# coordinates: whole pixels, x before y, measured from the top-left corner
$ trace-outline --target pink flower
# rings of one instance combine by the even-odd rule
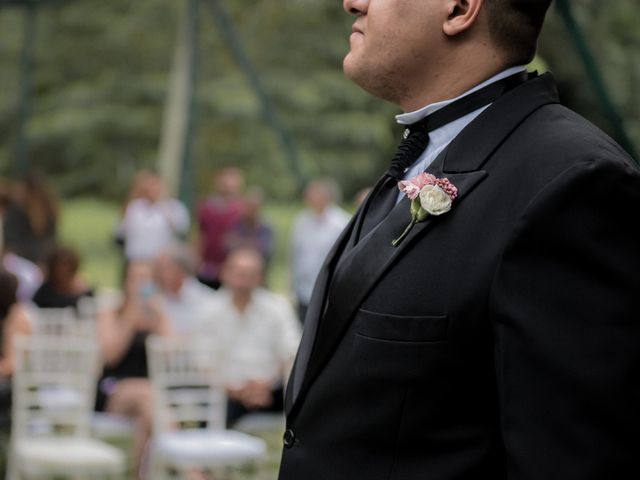
[[[426,220],[429,215],[439,216],[447,212],[451,209],[452,204],[458,195],[458,188],[454,185],[446,178],[437,178],[432,174],[422,173],[406,181],[398,181],[398,187],[411,201],[410,209],[411,217],[411,221],[402,234],[391,242],[393,247],[397,247],[409,234],[415,224]],[[415,200],[419,197],[419,201]]]
[[[451,199],[453,202],[458,195],[458,189],[446,178],[439,178],[435,180],[435,184],[441,188]]]
[[[402,192],[406,194],[409,199],[414,200],[419,196],[420,192],[426,185],[437,185],[438,179],[433,175],[424,172],[408,180],[398,182],[398,187]],[[449,183],[455,190],[457,196],[457,189]],[[443,186],[443,190],[447,191]]]

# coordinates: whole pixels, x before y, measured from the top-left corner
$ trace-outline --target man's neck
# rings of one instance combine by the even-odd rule
[[[316,217],[320,217],[324,216],[328,209],[329,209],[329,205],[326,205],[322,207],[315,207],[311,208],[311,210],[314,214]]]
[[[439,110],[444,108],[449,104],[464,97],[493,83],[526,70],[524,65],[512,67],[506,69],[465,91],[462,95],[452,98],[423,106],[416,110],[398,115],[396,115],[396,120],[401,124],[412,124],[417,122]]]
[[[427,78],[421,78],[414,88],[410,90],[406,96],[397,102],[402,109],[406,112],[414,111],[426,105],[458,97],[467,91],[509,67],[499,58],[488,59],[481,55],[476,58],[472,55],[466,55],[456,59],[450,59],[439,68],[434,68]],[[461,64],[465,68],[460,68]]]
[[[249,305],[252,297],[251,292],[237,292],[232,294],[232,301],[234,306],[238,312],[243,313],[245,312]]]

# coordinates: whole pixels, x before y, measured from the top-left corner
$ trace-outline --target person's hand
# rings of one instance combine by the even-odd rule
[[[90,290],[90,286],[88,282],[83,278],[79,275],[76,275],[72,281],[72,290],[77,294],[84,294]]]
[[[19,334],[28,335],[31,331],[29,319],[27,311],[22,304],[17,303],[12,306],[5,320],[5,328],[3,334],[8,338],[13,338],[13,336]]]
[[[150,314],[155,318],[164,317],[166,309],[165,305],[164,300],[159,294],[155,294],[149,298],[144,300],[146,306]]]
[[[228,393],[229,397],[239,402],[248,409],[256,409],[270,406],[273,402],[273,398],[271,390],[271,386],[270,382],[262,380],[251,380],[241,387],[233,389],[232,388],[228,389]]]
[[[145,312],[145,322],[147,330],[156,334],[163,335],[167,335],[171,332],[170,321],[167,315],[165,302],[163,298],[160,294],[157,293],[152,296],[144,300]]]

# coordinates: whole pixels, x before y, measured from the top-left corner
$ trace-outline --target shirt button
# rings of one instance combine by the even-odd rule
[[[286,448],[292,448],[296,440],[295,434],[292,429],[287,429],[284,434],[283,439],[283,443]]]

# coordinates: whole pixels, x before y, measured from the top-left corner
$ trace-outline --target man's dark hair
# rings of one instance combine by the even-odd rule
[[[546,13],[552,0],[487,0],[485,4],[487,8],[490,35],[494,43],[505,52],[508,62],[511,66],[528,64],[534,58],[537,45],[537,40],[543,24]]]

